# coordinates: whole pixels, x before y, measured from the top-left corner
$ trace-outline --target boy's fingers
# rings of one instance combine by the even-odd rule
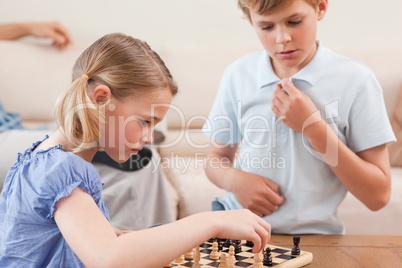
[[[288,95],[291,94],[293,94],[297,92],[297,89],[292,82],[288,79],[282,79],[281,84],[282,84],[282,88],[286,91]]]

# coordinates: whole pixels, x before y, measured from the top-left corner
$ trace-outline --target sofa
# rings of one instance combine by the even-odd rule
[[[139,206],[137,212],[149,213],[150,209],[154,215],[151,219],[142,221],[136,228],[143,228],[150,225],[182,218],[195,213],[211,209],[211,202],[215,196],[222,196],[224,192],[209,181],[204,172],[204,160],[210,144],[209,139],[202,133],[201,128],[207,117],[216,95],[220,79],[226,66],[241,56],[262,49],[258,46],[242,45],[225,46],[199,45],[168,45],[155,48],[170,69],[179,87],[179,93],[174,99],[166,118],[167,126],[164,143],[152,146],[158,156],[153,164],[158,167],[158,183],[149,185],[136,183],[130,186],[131,182],[118,186],[105,197],[112,199],[122,188],[133,187],[138,194],[154,190],[154,196],[164,196],[156,202],[150,201],[154,208],[145,208],[133,201],[121,202],[111,208],[112,219],[119,223],[121,218],[127,218],[131,221],[139,220],[140,215],[130,215],[132,206]],[[0,41],[0,99],[8,112],[19,114],[24,126],[34,130],[24,134],[24,139],[13,141],[17,144],[10,144],[10,138],[18,132],[0,133],[0,148],[3,160],[0,166],[0,182],[4,179],[7,170],[15,158],[15,152],[28,146],[44,133],[36,129],[44,124],[54,123],[52,114],[54,102],[59,92],[65,88],[70,82],[71,69],[75,60],[85,48],[76,45],[64,51],[59,51],[41,43],[23,40],[15,42]],[[392,167],[392,195],[389,204],[378,212],[372,212],[349,193],[337,211],[345,222],[346,234],[395,235],[402,235],[402,167]],[[402,80],[402,67],[399,60],[395,60],[396,56],[401,58],[402,52],[395,51],[350,50],[338,50],[343,54],[354,58],[364,63],[374,70],[383,89],[388,115],[392,115]],[[98,171],[112,183],[134,175],[129,172],[116,174],[115,170],[97,165]],[[119,228],[132,227],[122,224]]]

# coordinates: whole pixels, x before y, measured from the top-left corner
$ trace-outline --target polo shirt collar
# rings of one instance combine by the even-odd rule
[[[329,62],[329,57],[330,51],[322,45],[318,39],[317,42],[317,50],[314,56],[310,62],[302,69],[290,78],[292,79],[304,81],[313,86],[318,82],[322,74],[325,67]],[[267,52],[265,51],[261,55],[259,60],[258,77],[258,85],[262,88],[271,84],[278,83],[280,82],[280,80],[273,70],[270,59]]]

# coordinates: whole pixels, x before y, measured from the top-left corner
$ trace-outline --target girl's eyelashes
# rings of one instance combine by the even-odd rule
[[[146,120],[140,120],[141,124],[144,125],[150,125],[151,122]]]
[[[271,25],[267,25],[269,26],[262,26],[262,30],[270,30],[275,26]]]

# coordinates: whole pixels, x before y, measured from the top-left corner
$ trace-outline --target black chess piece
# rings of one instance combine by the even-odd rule
[[[223,243],[224,247],[227,247],[228,248],[233,245],[233,241],[231,239],[227,239],[224,243],[224,245]]]
[[[223,243],[219,238],[218,240],[218,251],[222,251],[223,249]]]
[[[269,247],[264,251],[263,252],[263,256],[264,254],[263,261],[263,265],[266,266],[272,266],[272,265],[271,248]]]
[[[216,241],[217,239],[217,237],[213,237],[211,238],[206,242],[212,243]]]
[[[254,243],[251,241],[246,241],[246,246],[249,247],[254,247]]]
[[[241,240],[234,240],[234,246],[235,254],[237,254],[241,252],[242,252],[241,244]]]
[[[300,255],[300,250],[299,246],[300,240],[300,236],[294,236],[293,239],[294,246],[292,248],[291,254],[294,255]]]

